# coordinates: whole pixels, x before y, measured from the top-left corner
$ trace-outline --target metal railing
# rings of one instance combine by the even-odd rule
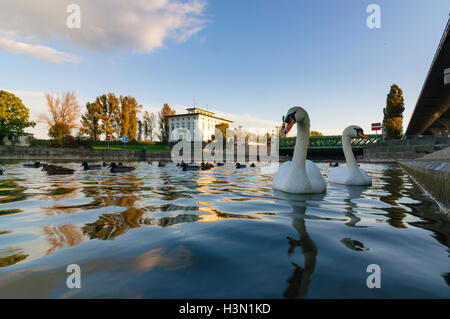
[[[311,136],[309,140],[309,144],[308,149],[338,149],[342,148],[341,136],[337,135],[335,136]],[[361,148],[382,141],[382,135],[367,135],[370,139],[356,138],[352,139],[351,143],[353,148]],[[286,138],[280,138],[279,145],[279,149],[292,149],[295,147],[296,137],[288,137]]]

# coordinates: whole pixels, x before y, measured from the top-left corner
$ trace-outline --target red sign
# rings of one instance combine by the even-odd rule
[[[382,123],[372,123],[372,131],[374,131],[381,130],[382,128]]]
[[[111,136],[107,135],[106,136],[106,141],[110,141],[111,140]]]

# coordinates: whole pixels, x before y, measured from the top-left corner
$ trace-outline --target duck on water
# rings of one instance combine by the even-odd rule
[[[120,162],[118,166],[115,162],[114,162],[110,164],[110,169],[111,173],[119,173],[130,172],[136,169],[132,166],[125,166],[121,163]]]

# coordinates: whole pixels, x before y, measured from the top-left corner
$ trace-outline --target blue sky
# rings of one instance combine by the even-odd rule
[[[154,0],[166,14],[158,21],[159,11],[151,13],[157,23],[149,24],[149,16],[136,14],[133,19],[142,19],[130,27],[117,29],[113,20],[104,22],[101,26],[111,36],[97,47],[85,39],[93,33],[89,28],[94,16],[123,16],[123,7],[135,0],[124,1],[120,5],[116,0],[94,7],[84,0],[80,0],[82,25],[80,30],[68,29],[64,26],[67,14],[58,7],[45,11],[33,10],[33,0],[17,0],[30,3],[31,9],[25,11],[10,3],[0,20],[18,15],[24,19],[19,23],[0,23],[0,88],[16,92],[30,108],[34,117],[43,110],[42,93],[74,90],[83,104],[106,92],[133,96],[148,109],[154,112],[166,102],[180,110],[192,105],[195,97],[197,105],[220,113],[247,127],[269,127],[276,124],[290,107],[298,104],[308,110],[311,118],[311,128],[329,134],[338,134],[349,124],[359,124],[370,134],[370,123],[382,121],[382,110],[391,84],[396,83],[403,89],[406,103],[405,129],[450,13],[450,2],[446,0],[420,1],[402,0],[392,1],[360,1],[354,0],[330,1],[271,1],[267,0],[249,1],[179,1]],[[34,51],[18,52],[11,43],[2,45],[1,37],[17,42],[43,46],[77,57],[82,61],[56,63],[36,55]],[[373,2],[381,7],[381,29],[370,29],[366,26],[367,6]],[[192,14],[185,16],[180,6],[172,7],[171,3],[191,3]],[[171,25],[159,21],[178,21]],[[146,34],[137,36],[144,28]]]

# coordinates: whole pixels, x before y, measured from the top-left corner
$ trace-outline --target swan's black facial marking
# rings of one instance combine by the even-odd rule
[[[362,129],[360,128],[354,128],[355,131],[357,136],[358,136],[360,132],[363,133],[364,133]]]
[[[365,139],[370,139],[364,134],[363,129],[359,128],[355,128],[356,133],[356,137],[357,136],[361,137]]]
[[[296,121],[295,114],[296,113],[292,113],[288,114],[285,118],[284,122],[286,123],[290,123],[291,119],[293,119],[295,124]]]

